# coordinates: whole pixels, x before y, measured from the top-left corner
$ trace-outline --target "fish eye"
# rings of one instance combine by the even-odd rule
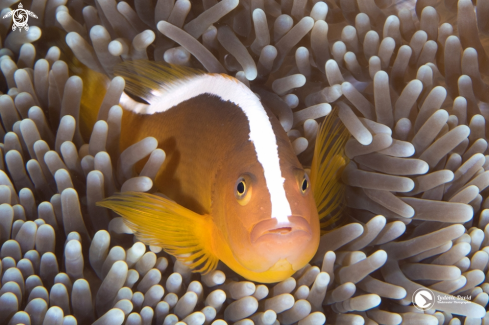
[[[306,192],[309,188],[309,182],[308,175],[306,174],[304,174],[300,187],[302,194],[305,194]]]
[[[249,176],[245,175],[238,178],[235,185],[235,192],[236,200],[237,198],[239,204],[244,206],[248,203],[251,197],[251,180]]]
[[[237,195],[240,196],[244,195],[246,190],[246,185],[244,179],[242,179],[238,182],[237,186],[236,191],[237,189]]]

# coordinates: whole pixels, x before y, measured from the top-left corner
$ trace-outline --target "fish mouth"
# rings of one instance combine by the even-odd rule
[[[288,216],[288,222],[283,222],[279,223],[277,219],[273,218],[261,221],[254,226],[250,234],[250,239],[251,243],[254,243],[261,239],[265,236],[273,236],[277,238],[288,238],[297,235],[307,235],[312,236],[312,231],[310,226],[307,220],[300,216]]]
[[[287,234],[292,231],[292,227],[281,227],[279,228],[273,229],[268,231],[269,233],[276,234],[284,235]]]

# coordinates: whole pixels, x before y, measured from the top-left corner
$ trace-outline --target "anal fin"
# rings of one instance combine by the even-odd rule
[[[338,222],[342,215],[345,207],[344,200],[345,186],[341,181],[341,173],[349,160],[346,155],[344,150],[346,143],[350,136],[346,128],[340,120],[338,116],[338,108],[335,108],[325,119],[320,126],[316,140],[314,155],[311,168],[311,183],[320,221],[322,232],[329,226]]]
[[[137,238],[146,244],[162,247],[167,253],[171,254],[197,272],[206,273],[215,269],[219,260],[212,250],[211,235],[212,222],[209,215],[200,215],[168,199],[147,193],[133,192],[115,193],[115,195],[97,203],[98,206],[105,207],[110,209],[122,216],[128,227],[133,230]]]

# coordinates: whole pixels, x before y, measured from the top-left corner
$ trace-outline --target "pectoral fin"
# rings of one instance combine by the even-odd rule
[[[344,209],[344,197],[345,187],[341,182],[341,173],[344,167],[348,163],[348,159],[344,151],[345,145],[350,135],[346,128],[338,117],[336,107],[325,119],[321,125],[316,139],[315,150],[311,170],[311,184],[314,192],[314,196],[322,229],[326,228],[339,220]]]
[[[162,247],[165,251],[171,254],[197,272],[206,273],[215,269],[219,260],[215,255],[212,249],[211,238],[212,222],[210,216],[200,215],[193,212],[172,201],[162,197],[146,193],[132,192],[123,192],[115,195],[97,203],[98,206],[109,208],[123,217],[127,225],[134,231],[137,238],[146,244]]]

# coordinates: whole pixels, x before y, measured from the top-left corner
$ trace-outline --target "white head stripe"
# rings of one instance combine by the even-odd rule
[[[132,100],[127,96],[123,96],[120,103],[128,109],[138,114],[152,114],[166,111],[182,102],[206,93],[218,96],[225,101],[229,101],[240,107],[248,120],[250,130],[249,139],[254,145],[258,161],[263,167],[266,184],[270,194],[272,210],[272,218],[276,218],[279,224],[288,223],[288,218],[291,214],[291,209],[285,193],[284,184],[279,161],[277,141],[268,116],[260,101],[252,91],[236,79],[216,74],[204,74],[181,80],[172,85],[166,85],[166,89],[162,93],[158,90],[153,91],[154,100],[148,105],[141,104],[137,105],[123,105]]]

